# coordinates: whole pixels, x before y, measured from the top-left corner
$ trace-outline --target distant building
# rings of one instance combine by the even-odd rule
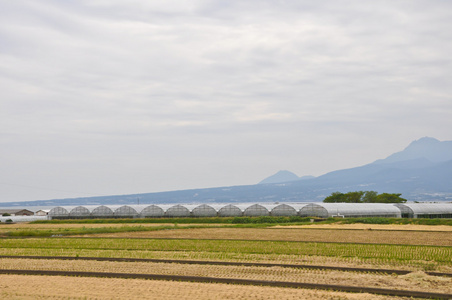
[[[50,210],[39,210],[35,212],[35,215],[38,216],[44,216],[48,215],[48,214]]]
[[[34,214],[35,213],[31,211],[26,209],[0,209],[0,216],[6,215],[15,216],[33,216]]]

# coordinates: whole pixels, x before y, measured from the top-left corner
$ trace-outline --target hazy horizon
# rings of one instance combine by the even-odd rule
[[[452,139],[452,57],[452,1],[324,1],[320,3],[309,1],[165,1],[79,1],[73,2],[24,0],[0,2],[0,136],[0,202],[24,201],[141,193],[226,186],[255,184],[280,170],[288,170],[300,176],[317,176],[336,170],[364,165],[402,150],[415,140],[427,136],[443,141]]]

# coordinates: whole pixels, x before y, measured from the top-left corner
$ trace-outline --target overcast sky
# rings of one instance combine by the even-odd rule
[[[280,170],[289,170],[299,175],[321,175],[330,171],[362,165],[404,149],[412,141],[427,135],[442,140],[452,140],[452,1],[360,1],[283,1],[250,0],[198,1],[100,0],[72,1],[0,0],[0,202],[153,192],[193,188],[253,184]]]

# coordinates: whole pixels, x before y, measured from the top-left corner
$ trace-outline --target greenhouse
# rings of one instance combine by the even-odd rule
[[[72,210],[73,207],[62,207],[58,206],[53,208],[49,211],[48,215],[52,217],[59,217],[57,218],[65,217],[69,217],[69,211]]]
[[[141,211],[142,208],[138,207],[138,206],[134,208],[134,207],[126,205],[123,205],[115,210],[114,212],[114,216],[117,217],[135,217],[139,215],[138,211]]]
[[[263,205],[257,204],[253,204],[245,209],[243,213],[244,216],[269,216],[270,214],[269,210],[265,207]]]
[[[140,217],[163,217],[165,212],[164,211],[162,208],[156,205],[151,205],[144,207],[141,211],[140,215],[142,216]]]
[[[102,206],[99,206],[94,209],[93,210],[91,214],[92,217],[113,217],[114,215],[114,213],[115,207],[111,206],[109,207],[104,205],[100,205]],[[50,213],[49,214],[50,216]]]
[[[242,203],[238,204],[181,204],[171,205],[167,204],[159,205],[126,205],[72,206],[64,207],[60,206],[52,208],[48,214],[49,218],[58,218],[62,219],[73,218],[135,218],[158,217],[213,217],[218,216],[222,217],[257,216],[293,216],[326,218],[331,217],[377,217],[432,218],[452,218],[452,203],[403,203],[398,204],[368,203],[284,203],[280,204],[260,203]]]
[[[230,204],[228,205],[227,205],[218,210],[218,216],[225,217],[233,217],[242,216],[243,214],[242,210],[238,207],[234,205]]]
[[[217,215],[217,210],[216,210],[211,206],[206,204],[202,204],[202,205],[197,206],[191,210],[191,213],[193,217],[216,217]]]
[[[303,217],[315,216],[324,218],[331,217],[388,217],[401,218],[401,210],[391,204],[369,203],[313,203],[307,205],[301,209],[299,215]]]
[[[276,206],[271,210],[271,215],[274,216],[297,216],[299,212],[301,209],[310,204],[280,204]]]
[[[165,216],[170,217],[190,217],[191,215],[189,209],[182,205],[175,205],[166,210],[165,215]]]
[[[452,203],[404,203],[402,204],[393,204],[397,207],[401,210],[402,217],[409,218],[452,218]]]
[[[69,211],[69,216],[71,217],[80,218],[89,217],[91,214],[91,212],[89,208],[84,206],[78,206]]]

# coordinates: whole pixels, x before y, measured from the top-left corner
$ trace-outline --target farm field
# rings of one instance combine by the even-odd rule
[[[98,262],[79,260],[66,261],[23,259],[11,259],[7,258],[0,261],[0,269],[45,270],[68,271],[126,273],[174,275],[191,276],[246,279],[257,280],[311,283],[329,284],[353,286],[364,286],[380,288],[386,288],[436,292],[452,293],[452,279],[447,277],[429,276],[422,272],[417,272],[399,276],[391,274],[383,274],[376,272],[368,273],[348,272],[333,270],[317,270],[276,267],[230,266],[165,263],[139,262],[110,262],[98,261]]]
[[[308,299],[327,299],[374,300],[394,299],[393,297],[364,293],[350,293],[305,289],[292,289],[276,287],[249,286],[209,283],[197,283],[170,281],[158,281],[131,279],[91,278],[55,276],[50,280],[42,276],[0,275],[0,296],[6,299],[20,299],[24,300],[41,299],[160,299],[164,300],[171,299],[191,300],[196,299],[204,300],[235,299],[241,299],[245,300],[252,299],[285,299],[289,300]],[[400,299],[410,299],[408,298],[396,298]]]
[[[147,226],[151,231],[123,232],[75,236],[37,237],[28,238],[6,237],[0,238],[0,269],[8,274],[0,274],[0,295],[13,299],[32,299],[32,295],[19,288],[21,283],[45,286],[47,282],[57,282],[47,289],[35,287],[40,299],[76,298],[120,299],[120,294],[129,289],[136,289],[135,299],[308,299],[312,298],[331,299],[401,299],[378,294],[356,293],[288,287],[276,287],[218,283],[224,279],[268,282],[342,286],[444,294],[452,294],[452,277],[438,275],[429,272],[452,273],[452,233],[445,228],[434,230],[435,226],[411,225],[409,230],[384,229],[384,226],[408,226],[404,225],[381,225],[369,231],[369,224],[347,224],[326,229],[310,227],[288,226],[270,227],[263,225],[255,228],[239,227],[228,228],[226,224],[189,224],[187,229],[174,224],[106,224],[10,224],[7,230],[66,230],[71,233],[73,229],[131,226]],[[169,276],[168,280],[120,278],[85,278],[83,274],[92,272],[104,274],[134,274],[158,276]],[[50,275],[16,275],[13,271],[36,272],[52,271],[71,272],[85,272],[79,277],[69,277]],[[84,258],[116,258],[159,259],[168,261],[111,261],[89,260]],[[409,272],[397,274],[380,270],[365,271],[361,270],[324,269],[328,267],[335,267],[404,270]],[[209,282],[179,282],[185,278],[169,280],[175,276],[187,276],[191,278],[214,278]],[[282,264],[282,266],[240,265],[227,265],[228,262]],[[148,295],[156,284],[162,288],[158,295]],[[98,283],[101,289],[90,288],[91,284],[82,285],[85,280]],[[209,289],[209,293],[197,294],[200,288]],[[73,283],[63,287],[68,280]],[[348,225],[363,225],[352,228]],[[112,282],[119,282],[112,288]],[[60,281],[62,289],[57,289]],[[189,260],[191,264],[182,263]],[[45,279],[52,276],[52,280]]]
[[[188,238],[199,239],[225,239],[248,240],[276,240],[289,241],[320,242],[369,243],[382,244],[380,243],[390,244],[425,245],[452,246],[452,233],[447,231],[433,231],[435,232],[409,230],[401,233],[393,230],[379,230],[343,229],[338,228],[334,229],[289,228],[283,228],[209,228],[187,229],[179,229],[168,231],[144,231],[131,233],[126,232],[96,235],[104,237],[123,237],[146,238],[171,238],[184,239]]]
[[[433,226],[429,225],[398,224],[358,224],[360,223],[352,224],[340,224],[336,223],[328,224],[320,224],[312,223],[314,224],[302,225],[280,225],[272,227],[274,228],[290,228],[323,229],[342,229],[373,230],[394,230],[398,231],[402,230],[413,231],[435,231],[452,232],[452,226],[442,225],[437,225]]]

